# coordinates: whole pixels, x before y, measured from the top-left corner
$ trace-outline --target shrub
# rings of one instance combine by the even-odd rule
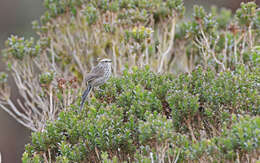
[[[10,88],[7,82],[7,74],[0,72],[0,107],[24,126],[32,130],[32,143],[26,146],[26,151],[23,156],[23,162],[71,162],[92,161],[117,162],[126,161],[147,162],[208,160],[239,161],[254,161],[259,153],[258,139],[256,135],[259,129],[260,99],[259,95],[260,71],[260,49],[258,45],[260,33],[260,10],[254,2],[241,3],[241,7],[232,16],[231,11],[224,9],[219,10],[213,7],[210,12],[206,12],[201,6],[194,6],[192,17],[182,22],[185,10],[182,0],[65,0],[45,0],[44,4],[47,10],[39,22],[33,21],[33,27],[39,36],[38,40],[12,36],[6,41],[6,48],[3,52],[4,59],[7,64],[7,69],[17,85],[21,97],[14,102],[10,97]],[[110,81],[101,87],[101,91],[94,91],[94,95],[90,98],[83,112],[79,114],[78,108],[81,92],[87,72],[96,64],[96,59],[104,57],[111,58],[114,76]],[[240,135],[242,131],[246,133],[244,137]],[[242,122],[235,122],[236,118]]]
[[[119,161],[141,161],[154,159],[155,161],[172,159],[187,160],[199,160],[204,158],[230,160],[247,159],[246,154],[254,158],[259,150],[258,136],[260,131],[259,118],[260,95],[255,81],[259,76],[259,71],[253,72],[248,72],[245,67],[241,66],[239,71],[234,72],[228,71],[217,73],[210,70],[203,70],[200,66],[190,74],[182,74],[176,77],[172,75],[159,75],[154,73],[147,68],[140,70],[134,69],[132,74],[128,70],[124,70],[124,75],[118,78],[112,78],[109,82],[102,86],[100,91],[96,91],[82,114],[78,114],[79,108],[72,106],[70,110],[61,112],[54,123],[48,123],[44,131],[32,133],[32,144],[27,145],[23,160],[34,159],[34,155],[43,159],[60,160],[68,160],[68,162],[91,161],[98,161],[115,158]],[[246,114],[249,116],[241,116]]]

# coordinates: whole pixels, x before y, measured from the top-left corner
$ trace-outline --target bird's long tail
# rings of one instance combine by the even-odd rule
[[[92,89],[91,83],[90,85],[89,83],[81,98],[80,108],[80,112],[81,111],[84,105],[86,99],[88,95]]]

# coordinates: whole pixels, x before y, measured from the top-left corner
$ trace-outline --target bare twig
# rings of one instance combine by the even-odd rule
[[[179,158],[180,152],[180,150],[179,150],[175,160],[174,163],[177,163]]]
[[[117,63],[116,50],[116,45],[117,45],[114,41],[112,46],[113,60],[113,65],[114,75],[117,76]]]
[[[174,41],[175,27],[176,23],[176,19],[174,16],[172,19],[172,24],[170,36],[169,45],[167,49],[161,56],[160,63],[158,69],[159,74],[161,71],[162,73],[162,70],[166,56],[169,55],[169,54],[171,51],[173,47]]]
[[[203,42],[201,42],[202,46],[201,44],[202,52],[204,55],[204,56],[208,55],[206,54],[209,53],[213,56],[213,58],[216,62],[217,64],[221,65],[223,70],[225,70],[225,66],[224,63],[217,59],[217,58],[214,51],[216,43],[213,48],[212,50],[210,47],[210,45],[208,40],[202,28],[201,27],[201,31],[200,29],[202,36]],[[205,52],[204,50],[204,46],[202,45],[205,45],[206,49],[207,53]],[[206,63],[205,63],[206,65],[208,64]],[[215,42],[217,42],[216,40]]]

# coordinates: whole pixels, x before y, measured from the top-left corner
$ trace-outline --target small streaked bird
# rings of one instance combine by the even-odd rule
[[[89,83],[88,84],[86,89],[83,94],[81,98],[80,111],[81,111],[84,105],[86,99],[88,95],[92,89],[93,88],[104,84],[110,77],[112,73],[111,66],[112,61],[109,59],[101,59],[98,64],[88,73],[85,79],[85,82]]]

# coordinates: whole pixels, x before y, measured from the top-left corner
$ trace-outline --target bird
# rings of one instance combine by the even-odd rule
[[[112,62],[111,59],[105,58],[106,59],[101,59],[97,65],[86,75],[85,82],[87,82],[87,87],[83,94],[81,98],[80,108],[80,112],[81,111],[84,105],[86,99],[88,95],[94,87],[96,87],[104,84],[110,78],[112,74],[112,70],[111,66]]]

